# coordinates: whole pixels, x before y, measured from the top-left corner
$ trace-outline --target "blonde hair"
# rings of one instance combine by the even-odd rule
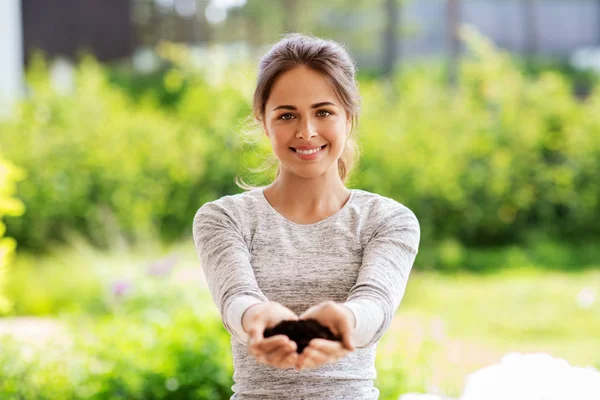
[[[358,116],[360,109],[360,98],[356,76],[356,66],[344,47],[333,41],[327,40],[304,34],[295,33],[286,35],[270,49],[268,53],[263,56],[260,62],[257,83],[253,98],[253,112],[252,119],[254,123],[259,123],[264,119],[265,106],[275,81],[284,73],[298,66],[305,66],[321,74],[330,84],[341,102],[343,107],[351,119],[351,130],[347,138],[344,149],[338,161],[338,174],[344,183],[352,169],[358,161],[358,148],[354,135],[358,121]],[[264,172],[276,164],[276,159],[272,158],[253,172]],[[250,190],[256,188],[245,183],[238,177],[235,182],[241,189]]]

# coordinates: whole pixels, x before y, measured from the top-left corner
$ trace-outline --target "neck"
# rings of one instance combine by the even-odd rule
[[[269,199],[272,205],[301,214],[308,214],[324,212],[340,209],[348,198],[350,191],[345,186],[340,178],[336,168],[332,168],[327,173],[315,178],[303,178],[283,169],[275,181],[265,189],[265,194]]]

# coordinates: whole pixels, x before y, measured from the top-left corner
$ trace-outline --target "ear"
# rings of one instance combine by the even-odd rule
[[[352,117],[348,117],[346,123],[346,134],[349,135],[352,129]]]
[[[261,121],[261,123],[263,131],[267,138],[271,138],[270,137],[268,130],[264,121],[265,120]]]

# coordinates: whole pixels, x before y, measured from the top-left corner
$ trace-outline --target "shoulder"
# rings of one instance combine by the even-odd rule
[[[365,238],[369,243],[376,238],[388,241],[400,241],[409,246],[416,252],[418,248],[420,240],[420,227],[419,222],[416,216],[407,206],[392,198],[369,192],[362,190],[356,190],[354,204],[357,209],[358,218],[362,220],[363,226],[365,226]]]
[[[194,226],[202,222],[220,220],[227,220],[240,225],[244,225],[244,221],[252,217],[256,212],[259,207],[261,194],[258,189],[252,190],[236,194],[224,196],[220,198],[203,204],[197,211],[194,217]]]
[[[415,214],[406,206],[395,199],[378,194],[359,189],[353,189],[355,192],[354,204],[360,209],[361,216],[376,225],[380,224],[387,221],[400,222],[408,224],[416,224],[418,227],[418,220]]]

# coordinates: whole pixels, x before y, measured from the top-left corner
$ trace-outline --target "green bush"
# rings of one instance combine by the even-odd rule
[[[600,102],[598,86],[584,103],[574,98],[565,79],[557,73],[548,73],[529,81],[506,55],[472,32],[465,34],[472,55],[461,65],[459,86],[454,89],[442,87],[439,76],[428,70],[406,71],[396,79],[394,92],[383,84],[363,88],[365,106],[361,131],[364,154],[361,171],[357,176],[358,186],[399,199],[419,215],[425,243],[450,238],[471,246],[524,243],[531,232],[544,232],[551,237],[578,240],[600,233],[596,218],[600,209],[600,120],[596,117]],[[397,101],[389,93],[399,93]]]
[[[34,94],[22,104],[13,122],[3,124],[0,143],[14,162],[31,167],[28,179],[19,186],[19,192],[30,212],[21,219],[8,221],[10,231],[24,247],[38,249],[48,248],[53,241],[62,241],[73,231],[85,234],[91,241],[101,246],[109,246],[121,233],[130,240],[160,237],[172,239],[189,234],[186,230],[199,204],[236,189],[233,180],[241,156],[241,142],[232,135],[230,122],[238,119],[247,112],[233,90],[224,96],[225,87],[211,87],[199,77],[176,113],[159,110],[150,100],[147,104],[136,105],[120,91],[110,86],[101,69],[93,60],[86,59],[80,64],[77,74],[77,90],[70,96],[61,95],[52,89],[43,60],[38,58],[27,75]]]
[[[8,215],[17,216],[22,215],[24,208],[22,202],[13,197],[15,192],[15,182],[23,178],[24,172],[8,162],[0,158],[0,315],[7,313],[11,310],[12,306],[11,302],[7,299],[4,293],[7,269],[16,247],[16,241],[8,237],[4,237],[6,226],[2,221],[3,217]]]
[[[76,329],[68,340],[57,340],[39,348],[22,344],[14,339],[3,338],[0,356],[0,399],[37,399],[41,400],[70,399],[181,399],[220,400],[229,399],[232,394],[232,367],[228,336],[218,319],[201,317],[185,307],[173,312],[150,310],[138,316],[109,317],[101,320],[87,321],[81,316],[74,317],[73,325]]]
[[[446,86],[440,66],[406,68],[390,82],[371,79],[361,82],[363,105],[359,135],[363,155],[359,168],[350,179],[351,185],[398,199],[418,215],[422,230],[422,249],[439,249],[429,255],[423,254],[433,265],[459,269],[467,253],[461,247],[527,246],[532,235],[560,242],[594,241],[600,233],[596,218],[600,211],[600,120],[596,117],[600,104],[600,91],[596,86],[585,101],[573,97],[568,79],[556,71],[529,77],[508,56],[471,31],[464,34],[470,53],[461,66],[457,88]],[[70,231],[82,232],[96,244],[106,246],[122,233],[129,240],[157,237],[167,240],[188,237],[194,213],[203,202],[240,191],[234,184],[235,176],[251,177],[246,168],[257,166],[270,151],[266,138],[251,145],[243,144],[241,122],[249,112],[254,77],[247,66],[195,69],[184,47],[168,46],[160,51],[177,67],[169,70],[162,78],[165,92],[177,93],[177,98],[161,109],[160,93],[149,91],[133,101],[123,90],[110,85],[102,69],[88,58],[78,68],[76,92],[67,97],[51,90],[44,65],[38,61],[28,74],[34,95],[25,101],[14,121],[2,124],[0,142],[10,158],[29,171],[29,178],[18,187],[29,212],[19,220],[7,219],[9,231],[23,246],[34,249],[46,248],[52,240],[64,240]],[[254,177],[258,184],[268,181],[266,176]]]

